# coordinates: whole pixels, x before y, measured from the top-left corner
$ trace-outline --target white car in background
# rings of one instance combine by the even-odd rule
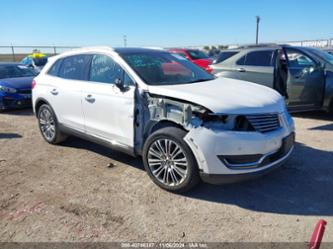
[[[217,78],[180,56],[162,50],[138,48],[118,48],[101,47],[80,49],[52,57],[46,66],[33,82],[33,104],[41,133],[45,140],[52,144],[60,143],[69,135],[75,135],[122,151],[134,156],[142,156],[146,171],[155,183],[164,189],[175,192],[184,192],[195,186],[201,178],[209,183],[224,183],[233,182],[262,175],[282,164],[292,153],[294,141],[294,126],[292,118],[288,113],[283,99],[277,92],[266,87],[237,80]]]

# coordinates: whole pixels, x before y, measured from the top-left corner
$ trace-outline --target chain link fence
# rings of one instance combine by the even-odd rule
[[[21,61],[24,57],[33,52],[33,50],[39,50],[40,52],[49,56],[55,55],[71,49],[78,48],[78,46],[16,46],[13,45],[9,46],[0,46],[0,61],[17,62]]]

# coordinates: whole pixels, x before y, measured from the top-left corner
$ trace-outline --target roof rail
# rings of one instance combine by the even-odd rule
[[[274,43],[263,43],[259,44],[251,44],[243,45],[236,47],[239,49],[253,48],[270,47],[280,47],[281,45]]]

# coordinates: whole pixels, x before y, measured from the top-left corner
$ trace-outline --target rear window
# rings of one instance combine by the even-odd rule
[[[239,52],[235,51],[230,51],[226,52],[221,52],[213,62],[215,64],[222,62],[237,54]]]
[[[23,65],[18,65],[14,64],[12,65],[0,65],[0,79],[11,78],[27,77],[31,77],[36,76],[36,73],[31,69]]]
[[[186,51],[193,60],[200,59],[205,59],[209,58],[203,51],[197,50],[186,50]]]
[[[62,78],[68,79],[83,80],[87,77],[86,70],[90,61],[91,55],[74,55],[76,56],[72,56],[64,58],[59,71],[58,76]]]
[[[273,64],[273,52],[272,50],[268,50],[266,51],[258,51],[250,52],[240,59],[237,62],[238,65],[257,66],[272,66]]]
[[[48,71],[47,74],[54,76],[58,76],[58,73],[61,65],[62,59],[58,59],[51,67]]]

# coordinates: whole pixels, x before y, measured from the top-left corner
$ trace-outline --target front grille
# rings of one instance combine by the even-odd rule
[[[20,94],[31,94],[32,90],[30,89],[19,89],[18,92]]]
[[[246,115],[246,117],[247,119],[256,131],[264,133],[276,130],[279,128],[280,128],[280,123],[278,114],[256,114],[254,115]]]

